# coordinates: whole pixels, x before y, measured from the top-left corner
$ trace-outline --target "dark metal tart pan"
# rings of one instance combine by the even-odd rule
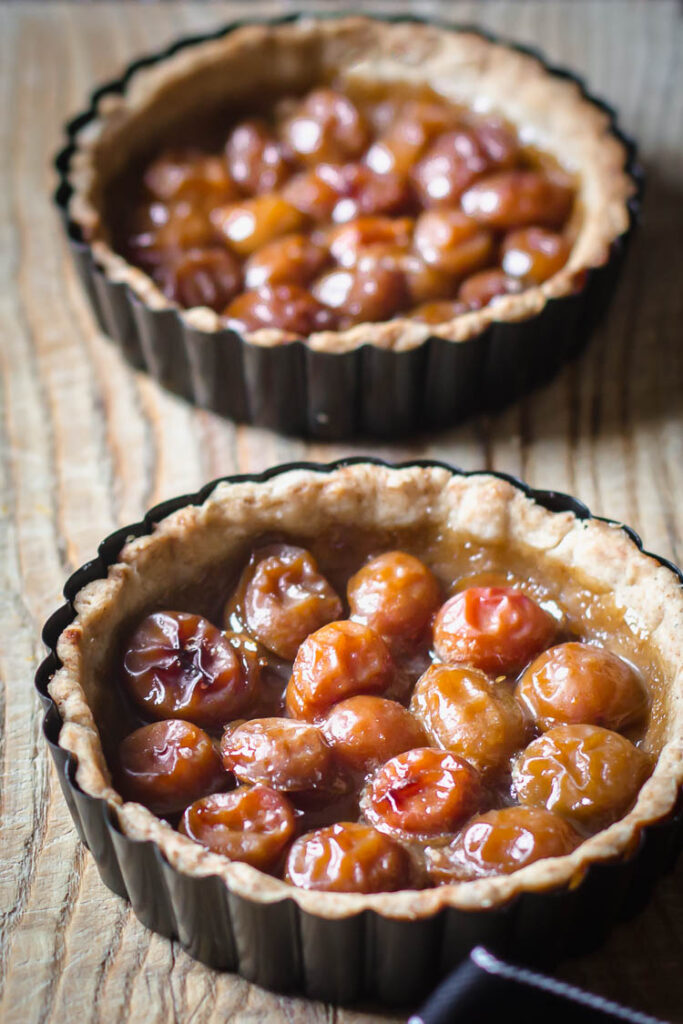
[[[434,335],[414,349],[396,352],[369,343],[343,353],[315,351],[301,340],[270,348],[255,345],[230,328],[207,333],[190,326],[175,308],[155,310],[145,305],[127,284],[110,280],[99,266],[78,225],[69,218],[69,203],[73,192],[69,177],[76,137],[96,116],[98,103],[104,96],[122,93],[137,69],[158,63],[182,49],[220,37],[250,22],[234,22],[212,33],[180,39],[169,48],[131,63],[120,77],[93,91],[88,107],[65,126],[66,144],[54,159],[59,182],[54,198],[60,213],[75,263],[101,331],[117,344],[130,364],[151,374],[163,386],[195,404],[239,421],[267,427],[284,433],[326,439],[339,439],[356,435],[391,437],[419,430],[449,426],[479,412],[499,409],[552,378],[562,365],[582,350],[608,307],[641,205],[643,178],[634,143],[618,127],[615,111],[587,91],[582,80],[571,72],[548,64],[539,52],[469,26],[441,25],[451,30],[471,32],[538,59],[550,74],[575,82],[585,98],[608,115],[611,133],[622,142],[626,153],[624,169],[634,182],[634,192],[628,202],[629,227],[612,242],[605,264],[588,269],[582,286],[573,294],[549,299],[539,312],[523,320],[494,322],[466,341],[452,342]],[[380,20],[440,23],[403,15]],[[276,25],[297,19],[296,14],[267,22]]]
[[[268,989],[303,993],[310,997],[342,1004],[366,998],[389,1004],[415,1003],[478,945],[525,962],[548,965],[565,956],[597,947],[615,922],[635,914],[644,906],[658,877],[672,868],[683,843],[683,812],[643,829],[637,848],[628,857],[592,865],[578,885],[540,892],[527,892],[494,909],[471,912],[450,908],[417,920],[392,919],[371,911],[340,919],[326,919],[304,911],[291,899],[259,904],[232,893],[218,876],[190,877],[171,866],[154,843],[133,840],[119,830],[105,801],[85,794],[75,781],[76,762],[58,743],[62,719],[46,687],[61,664],[56,651],[59,636],[75,618],[74,597],[89,581],[105,578],[126,540],[152,533],[156,523],[179,508],[202,503],[218,483],[260,482],[295,468],[324,473],[355,463],[389,466],[382,460],[359,456],[330,464],[296,463],[277,466],[261,474],[230,476],[208,484],[195,494],[174,498],[151,509],[142,521],[119,529],[100,543],[97,556],[77,570],[64,585],[65,603],[48,620],[41,635],[50,652],[38,669],[34,682],[46,712],[43,726],[65,798],[79,834],[94,857],[103,882],[118,895],[129,900],[143,925],[169,938],[177,938],[191,956],[214,968],[233,971]],[[580,519],[594,518],[582,502],[561,492],[537,490],[506,474],[487,473],[510,483],[547,510],[572,513]],[[399,465],[437,467],[459,476],[477,476],[438,462],[423,460]],[[683,585],[683,571],[662,557],[649,555],[672,572]],[[642,541],[630,528],[619,525],[642,551]]]

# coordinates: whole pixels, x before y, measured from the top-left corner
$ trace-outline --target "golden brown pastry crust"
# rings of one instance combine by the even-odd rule
[[[280,474],[265,482],[220,483],[201,506],[187,506],[164,518],[149,535],[127,542],[105,579],[90,583],[75,596],[76,619],[60,636],[56,650],[63,665],[48,686],[64,721],[58,743],[77,759],[76,780],[83,791],[108,802],[123,832],[135,839],[155,841],[174,868],[192,875],[219,875],[234,892],[263,903],[289,897],[307,911],[329,918],[345,917],[369,908],[390,917],[419,918],[446,907],[474,910],[502,904],[520,892],[553,888],[580,878],[588,864],[623,855],[635,847],[642,827],[671,813],[683,780],[683,590],[674,574],[637,548],[624,531],[614,525],[546,510],[509,483],[487,475],[464,477],[436,467],[389,468],[363,462],[328,472],[298,469]],[[181,835],[139,804],[125,803],[111,786],[99,734],[85,693],[112,683],[103,673],[92,673],[115,626],[164,601],[168,593],[193,581],[261,531],[300,533],[302,508],[312,537],[332,524],[367,529],[436,526],[453,539],[528,551],[559,575],[575,574],[612,595],[616,607],[625,611],[631,630],[647,637],[665,668],[667,687],[661,713],[659,751],[653,774],[643,787],[634,807],[623,819],[589,839],[569,855],[537,862],[511,875],[458,883],[421,891],[361,895],[305,891],[204,849]]]
[[[334,20],[303,18],[292,23],[243,26],[216,40],[195,45],[133,75],[123,96],[106,95],[98,104],[97,117],[78,133],[69,178],[74,190],[68,213],[92,246],[96,260],[111,279],[126,284],[153,309],[174,307],[148,276],[113,251],[99,208],[103,176],[117,172],[147,133],[162,130],[166,109],[190,109],[225,90],[224,81],[229,78],[231,93],[307,85],[333,71],[351,79],[425,84],[454,102],[482,112],[497,111],[516,127],[524,143],[545,151],[576,177],[581,215],[574,247],[564,268],[542,285],[499,298],[493,306],[462,314],[438,326],[438,336],[456,342],[475,337],[492,322],[522,320],[539,313],[549,299],[573,293],[585,270],[606,263],[612,243],[629,228],[628,202],[636,188],[625,168],[627,151],[611,130],[609,115],[585,97],[575,82],[552,75],[538,59],[477,35],[414,22],[391,23],[360,17]],[[384,322],[357,325],[347,330],[318,332],[309,336],[306,343],[320,352],[346,352],[366,343],[398,351],[415,348],[436,332],[434,327],[405,317]],[[190,326],[211,333],[226,326],[218,314],[204,306],[178,312]],[[249,341],[269,348],[291,337],[270,327],[245,335]]]

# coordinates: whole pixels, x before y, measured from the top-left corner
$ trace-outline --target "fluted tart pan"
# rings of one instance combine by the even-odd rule
[[[178,40],[170,48],[131,63],[119,78],[95,90],[86,109],[66,125],[66,144],[55,160],[59,181],[55,197],[77,267],[100,327],[119,347],[129,362],[188,400],[239,421],[266,426],[282,432],[331,439],[360,434],[389,437],[416,430],[447,426],[479,411],[498,409],[549,378],[583,347],[608,306],[640,204],[642,180],[633,143],[619,130],[614,111],[588,93],[579,77],[564,69],[552,67],[536,52],[468,27],[456,29],[412,18],[307,18],[294,15],[266,22],[230,24],[211,34]],[[245,64],[255,73],[300,79],[329,50],[331,61],[374,67],[382,57],[391,75],[422,83],[432,61],[434,79],[462,103],[500,109],[519,130],[524,129],[578,176],[582,225],[567,266],[550,281],[435,327],[400,318],[278,344],[271,331],[241,334],[209,309],[182,310],[164,296],[145,273],[127,263],[110,246],[98,199],[105,168],[126,149],[126,124],[157,90],[186,82],[190,97],[199,71],[212,90],[242,89]]]
[[[681,843],[683,823],[676,811],[683,774],[683,573],[664,559],[643,551],[638,535],[620,524],[593,516],[581,502],[560,492],[535,490],[504,474],[463,472],[435,461],[392,465],[363,457],[325,465],[302,463],[278,466],[262,474],[228,477],[152,509],[141,522],[122,528],[103,541],[96,557],[73,574],[64,587],[66,602],[47,622],[42,635],[51,652],[37,672],[36,685],[46,710],[44,729],[76,828],[94,856],[103,881],[117,894],[130,900],[140,920],[152,930],[179,941],[192,956],[213,967],[234,971],[265,987],[343,1003],[366,997],[393,1004],[415,1001],[477,944],[543,963],[596,944],[616,920],[640,908],[658,877],[672,865]],[[503,544],[603,594],[607,589],[636,635],[648,635],[661,668],[646,742],[656,757],[654,772],[626,817],[589,839],[569,855],[542,861],[509,875],[417,891],[363,895],[306,891],[198,847],[139,805],[124,803],[111,784],[103,748],[108,717],[117,701],[110,668],[122,626],[176,594],[207,593],[207,572],[259,534],[273,529],[311,543],[322,529],[376,528],[408,536],[438,522],[441,536],[484,546]]]

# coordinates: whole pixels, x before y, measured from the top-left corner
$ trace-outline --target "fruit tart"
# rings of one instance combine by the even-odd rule
[[[359,942],[351,988],[392,998],[451,963],[474,928],[509,938],[510,916],[522,900],[547,900],[560,913],[595,899],[595,875],[631,862],[652,825],[672,816],[683,777],[683,591],[677,570],[643,552],[629,533],[558,494],[526,491],[489,473],[461,474],[435,463],[398,467],[354,460],[331,467],[287,467],[261,478],[220,481],[172,510],[161,508],[110,553],[72,600],[75,616],[55,641],[59,664],[46,685],[60,717],[59,749],[74,767],[75,789],[109,808],[126,880],[137,851],[157,849],[159,881],[188,947],[212,945],[213,957],[275,987],[289,984],[344,999],[322,965],[323,951]],[[398,964],[421,935],[427,945],[405,976],[386,965],[381,980],[361,981],[357,961],[396,947]],[[290,979],[261,974],[242,944],[271,919],[268,953],[293,972]],[[198,922],[208,880],[215,889],[207,923]],[[540,912],[523,925],[541,940]],[[364,932],[361,911],[372,915],[374,931]],[[126,890],[139,899],[138,883],[131,881]]]
[[[70,225],[97,268],[102,323],[159,376],[206,405],[222,402],[238,418],[256,419],[265,414],[251,391],[268,366],[284,393],[291,393],[291,375],[310,400],[297,429],[344,432],[352,428],[392,432],[384,422],[335,423],[329,390],[340,382],[339,365],[357,366],[363,350],[414,357],[427,345],[428,381],[462,378],[454,363],[468,359],[483,386],[464,389],[496,404],[502,376],[485,367],[501,329],[528,367],[515,384],[537,380],[581,341],[568,332],[585,332],[606,295],[607,270],[629,229],[637,191],[629,147],[618,135],[608,113],[569,77],[559,75],[528,53],[473,33],[413,22],[352,17],[246,25],[172,50],[126,76],[119,92],[105,92],[75,133],[64,171],[63,199]],[[411,422],[453,418],[465,410],[452,393],[449,406],[427,394],[422,370],[411,386]],[[532,339],[550,328],[555,338],[551,354],[542,355]],[[216,390],[229,360],[240,377]],[[357,405],[350,389],[343,402]]]

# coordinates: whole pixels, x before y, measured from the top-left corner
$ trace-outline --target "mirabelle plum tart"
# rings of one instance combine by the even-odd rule
[[[170,870],[192,877],[218,876],[232,892],[261,905],[287,897],[303,910],[332,920],[368,910],[398,918],[423,919],[446,907],[466,911],[502,906],[516,894],[573,885],[594,866],[632,853],[643,830],[672,813],[683,777],[683,595],[677,573],[646,553],[617,525],[591,518],[578,503],[552,492],[529,492],[489,473],[462,474],[434,463],[393,468],[370,460],[322,467],[287,468],[263,478],[227,480],[133,533],[100,579],[91,579],[73,597],[75,617],[56,643],[60,663],[48,686],[63,722],[58,743],[75,760],[75,780],[82,794],[104,801],[124,837],[156,843]],[[252,639],[239,615],[228,623],[258,662],[258,688],[226,713],[221,765],[215,721],[204,717],[200,694],[206,661],[160,645],[156,664],[145,663],[152,691],[165,671],[172,691],[187,672],[197,683],[186,713],[203,718],[213,736],[159,708],[155,724],[141,727],[139,709],[116,682],[136,627],[157,609],[174,608],[219,632],[232,593],[241,592],[265,553],[286,567],[283,603],[275,603],[279,654]],[[499,659],[501,638],[511,637],[513,658],[483,667],[435,661],[425,676],[399,643],[391,651],[373,627],[344,618],[327,622],[302,639],[293,662],[314,641],[294,679],[295,700],[288,701],[294,643],[283,658],[279,641],[300,627],[303,602],[323,600],[325,618],[344,609],[346,588],[358,598],[358,573],[385,553],[403,552],[426,567],[407,576],[418,604],[395,602],[401,574],[379,573],[379,592],[393,631],[401,620],[410,637],[432,619],[434,595],[442,608],[469,591],[522,594],[527,600],[504,604],[504,615],[479,618],[478,659],[487,642]],[[149,799],[145,790],[117,789],[119,754],[137,731],[190,731],[201,754],[199,792],[191,779],[178,803]],[[599,712],[586,700],[585,722],[560,724],[528,696],[517,704],[514,675],[532,672],[546,684],[537,663],[563,645],[588,651],[575,685],[584,696],[595,661]],[[449,750],[451,689],[431,682],[450,677],[470,680],[469,699],[490,702],[500,715],[502,759],[476,760],[467,743]],[[624,684],[621,704],[605,704],[609,729],[592,721],[602,713],[605,663]],[[590,753],[591,808],[582,805],[573,765],[584,749]],[[479,839],[511,804],[520,808],[471,867]],[[532,841],[535,823],[549,820],[556,829],[546,843]],[[347,859],[325,887],[325,865],[337,853]],[[219,646],[233,682],[240,663]],[[240,845],[253,815],[259,838]],[[411,684],[396,700],[396,676],[402,673]],[[364,850],[358,877],[351,870],[354,849]],[[169,751],[161,738],[151,776]],[[563,715],[566,685],[550,710]],[[377,721],[377,760],[367,735]],[[269,563],[270,579],[280,579],[279,564]],[[186,803],[184,824],[176,828],[181,803]],[[463,623],[449,622],[451,640]],[[286,575],[294,564],[298,584]],[[463,627],[470,643],[472,619]]]
[[[629,203],[635,191],[626,148],[613,132],[609,116],[570,80],[552,73],[535,57],[470,32],[417,23],[350,17],[243,26],[137,70],[119,96],[105,96],[93,119],[77,136],[68,178],[74,191],[68,209],[104,271],[154,309],[177,308],[190,326],[208,332],[224,330],[227,321],[250,341],[269,347],[301,336],[317,351],[345,352],[367,343],[402,351],[421,345],[435,328],[411,310],[425,302],[461,300],[465,309],[441,307],[448,318],[439,324],[439,337],[457,342],[475,336],[490,323],[532,317],[552,298],[572,295],[584,285],[587,268],[605,265],[614,242],[630,227]],[[406,251],[362,267],[323,267],[325,253],[334,265],[335,242],[328,247],[326,233],[376,218],[415,223],[400,244]],[[310,237],[316,248],[292,261],[291,279],[284,268],[277,243],[290,236]],[[274,285],[310,289],[328,315],[299,295],[298,316],[287,315]],[[415,258],[441,274],[431,279],[428,295],[408,263]],[[488,270],[506,283],[469,284],[470,277]],[[222,247],[238,265],[219,260],[214,252]],[[247,291],[238,279],[243,264]]]

